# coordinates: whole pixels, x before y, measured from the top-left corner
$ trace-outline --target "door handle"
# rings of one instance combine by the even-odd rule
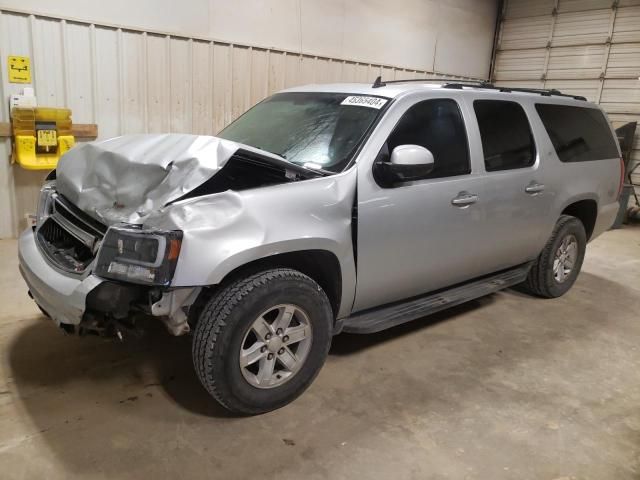
[[[460,192],[456,197],[451,200],[452,205],[462,207],[468,206],[477,202],[478,200],[478,195],[465,192]]]
[[[545,185],[543,184],[536,183],[532,183],[525,187],[525,192],[531,194],[536,194],[541,192],[545,189]]]

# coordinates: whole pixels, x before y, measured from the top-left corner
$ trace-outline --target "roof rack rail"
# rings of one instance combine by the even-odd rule
[[[566,94],[556,89],[542,89],[532,88],[510,87],[494,87],[503,92],[516,92],[533,93],[537,93],[543,96],[558,96],[569,97],[578,100],[587,101],[586,97],[577,95]]]
[[[378,88],[383,87],[391,83],[398,83],[421,82],[448,82],[446,83],[454,82],[466,85],[467,86],[483,86],[487,85],[492,86],[492,84],[482,80],[472,80],[444,78],[418,78],[414,79],[394,80],[382,80],[381,76],[378,76],[372,85],[372,88]]]
[[[543,89],[531,88],[509,87],[496,86],[489,82],[481,80],[464,80],[437,78],[394,80],[383,81],[379,75],[374,82],[371,88],[378,88],[383,87],[390,83],[425,82],[430,81],[443,82],[442,88],[461,89],[465,87],[476,88],[480,88],[496,90],[507,93],[511,92],[534,93],[544,96],[561,96],[583,101],[587,100],[584,96],[565,94],[556,89]]]
[[[513,92],[534,93],[544,96],[559,96],[572,98],[578,100],[586,101],[586,97],[574,95],[569,94],[565,94],[556,89],[543,89],[531,88],[509,87],[496,86],[490,83],[486,83],[480,87],[482,88],[496,90],[507,93]],[[464,87],[469,87],[474,85],[469,85],[458,82],[454,83],[450,83],[443,85],[443,88],[450,88],[461,89]]]

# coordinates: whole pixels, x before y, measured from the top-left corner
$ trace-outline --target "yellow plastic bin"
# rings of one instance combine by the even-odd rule
[[[50,170],[56,168],[58,159],[71,148],[75,145],[75,139],[72,132],[71,109],[39,107],[37,108],[13,108],[12,113],[12,121],[14,140],[14,159],[21,167],[30,170]]]

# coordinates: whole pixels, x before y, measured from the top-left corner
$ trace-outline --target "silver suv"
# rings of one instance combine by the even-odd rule
[[[80,146],[65,154],[42,188],[35,227],[24,231],[19,242],[20,268],[35,302],[65,332],[125,336],[141,317],[157,317],[174,336],[193,331],[193,363],[203,385],[225,408],[245,415],[274,410],[292,401],[309,386],[325,361],[334,334],[376,332],[516,284],[539,297],[559,297],[572,286],[581,268],[587,242],[611,227],[617,212],[622,175],[620,152],[613,130],[601,109],[582,98],[545,90],[510,89],[472,83],[384,82],[379,79],[373,85],[347,84],[302,86],[275,94],[249,110],[215,137],[180,134],[124,136]]]

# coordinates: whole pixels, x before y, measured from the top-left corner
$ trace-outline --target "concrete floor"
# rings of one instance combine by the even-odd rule
[[[64,337],[32,304],[17,270],[14,241],[0,241],[0,440],[0,477],[5,478],[177,478],[435,479],[640,479],[640,227],[609,232],[590,245],[582,275],[570,293],[558,300],[534,299],[509,290],[418,322],[372,336],[343,335],[336,338],[326,365],[311,389],[293,404],[281,410],[254,418],[231,418],[203,391],[192,370],[189,338],[170,338],[160,327],[141,340],[121,344],[99,339]]]

